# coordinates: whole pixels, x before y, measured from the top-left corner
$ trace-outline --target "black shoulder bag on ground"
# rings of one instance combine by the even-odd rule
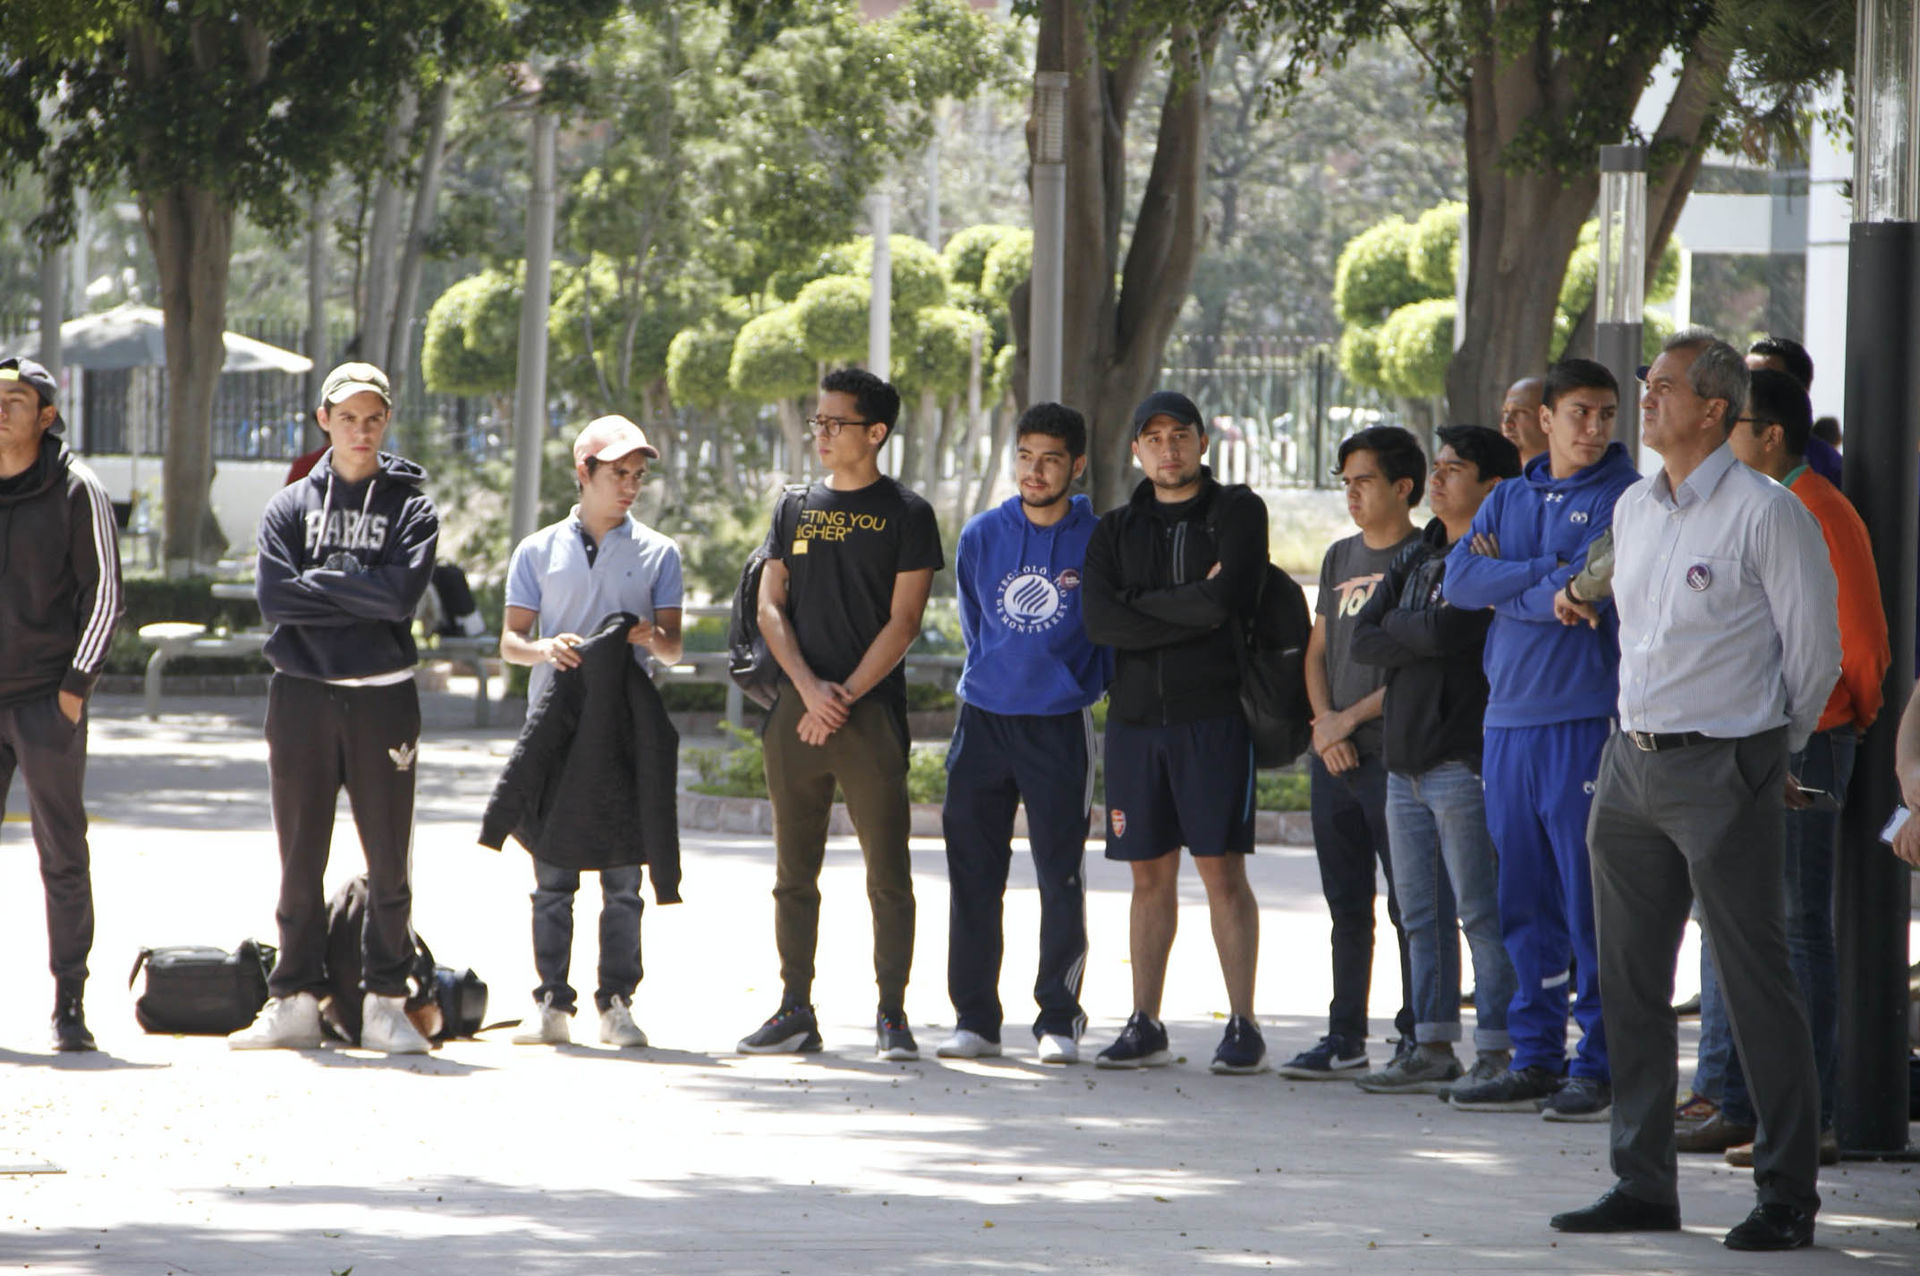
[[[1304,675],[1306,647],[1313,623],[1302,588],[1290,575],[1268,561],[1264,568],[1252,613],[1235,618],[1242,640],[1234,646],[1240,674],[1240,698],[1253,746],[1256,768],[1269,769],[1289,766],[1307,750],[1312,738],[1312,713]],[[1216,499],[1207,520],[1217,545],[1218,533],[1212,514],[1219,507]]]
[[[728,633],[729,675],[748,700],[770,710],[776,697],[781,671],[761,634],[758,619],[758,600],[764,565],[780,534],[783,516],[790,506],[797,508],[809,487],[805,484],[786,484],[764,542],[751,554],[743,566],[732,604]]]
[[[251,1024],[268,999],[267,980],[277,950],[249,938],[233,954],[210,946],[177,946],[141,949],[129,977],[130,990],[145,969],[145,988],[134,1004],[136,1020],[149,1033],[226,1036]]]

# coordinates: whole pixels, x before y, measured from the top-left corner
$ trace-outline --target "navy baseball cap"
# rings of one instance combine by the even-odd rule
[[[0,381],[20,382],[31,386],[37,393],[43,407],[54,405],[56,401],[57,386],[51,374],[43,365],[33,360],[17,357],[0,358]],[[55,419],[49,429],[56,432],[62,428],[63,420],[56,411]]]
[[[1133,412],[1133,430],[1136,438],[1154,416],[1165,415],[1181,423],[1190,425],[1204,434],[1205,424],[1196,405],[1186,396],[1178,392],[1162,390],[1151,393],[1142,400]]]

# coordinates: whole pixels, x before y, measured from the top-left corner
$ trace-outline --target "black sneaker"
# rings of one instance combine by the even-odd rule
[[[1096,1056],[1096,1066],[1105,1069],[1133,1069],[1164,1066],[1171,1062],[1172,1057],[1164,1025],[1137,1010],[1130,1018],[1114,1043]]]
[[[1562,1078],[1537,1065],[1519,1069],[1510,1069],[1491,1080],[1475,1085],[1454,1085],[1449,1101],[1456,1110],[1478,1112],[1539,1112],[1543,1102],[1561,1088]]]
[[[62,994],[57,1000],[52,1022],[53,1045],[57,1052],[84,1052],[97,1050],[96,1042],[85,1023],[81,996],[75,994]]]
[[[881,1059],[896,1061],[910,1061],[919,1059],[917,1044],[911,1032],[904,1012],[892,1012],[882,1009],[876,1015],[876,1052]]]
[[[1365,1070],[1369,1063],[1363,1042],[1330,1033],[1312,1047],[1297,1054],[1276,1070],[1280,1076],[1300,1080],[1329,1080],[1346,1079]]]
[[[811,1005],[784,1004],[758,1030],[739,1041],[737,1048],[743,1053],[756,1054],[818,1052],[822,1047],[815,1014]]]
[[[1253,1019],[1236,1015],[1230,1018],[1221,1042],[1210,1064],[1210,1071],[1216,1074],[1235,1075],[1249,1075],[1264,1072],[1267,1068],[1267,1054],[1263,1038]]]
[[[1596,1123],[1610,1120],[1611,1088],[1607,1081],[1581,1076],[1571,1076],[1555,1093],[1546,1099],[1541,1108],[1541,1115],[1546,1121],[1577,1123]]]

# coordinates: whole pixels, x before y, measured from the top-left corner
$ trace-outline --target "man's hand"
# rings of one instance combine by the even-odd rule
[[[1909,818],[1894,835],[1891,844],[1894,854],[1910,865],[1920,869],[1920,814]]]
[[[818,716],[811,712],[802,714],[796,728],[796,734],[803,743],[817,747],[824,745],[833,733],[834,728],[826,725]]]
[[[77,694],[63,690],[57,692],[57,703],[60,711],[71,724],[78,725],[84,708],[84,698]]]
[[[1339,775],[1355,768],[1359,765],[1360,760],[1356,747],[1349,741],[1344,739],[1319,752],[1323,764],[1331,775]]]
[[[808,714],[814,717],[830,732],[845,725],[853,698],[843,685],[815,678],[797,686]]]
[[[632,645],[645,647],[649,645],[655,632],[655,627],[649,620],[641,619],[627,632],[627,642]]]
[[[1318,715],[1312,719],[1312,749],[1325,760],[1327,751],[1346,741],[1354,729],[1345,711],[1331,710],[1326,713]]]
[[[1784,801],[1786,808],[1791,811],[1805,810],[1813,806],[1813,800],[1803,793],[1796,777],[1789,772],[1784,779]]]
[[[1571,626],[1584,622],[1591,628],[1598,628],[1599,614],[1594,604],[1573,598],[1567,588],[1563,587],[1554,597],[1553,604],[1555,616],[1565,625]]]
[[[1207,574],[1206,579],[1213,579],[1219,575],[1222,569],[1223,564],[1217,561],[1210,569]]]
[[[575,649],[584,641],[580,636],[570,633],[562,633],[542,640],[535,644],[547,662],[560,669],[571,669],[577,667],[583,660]]]
[[[1489,532],[1475,533],[1470,542],[1470,552],[1476,555],[1498,559],[1500,556],[1500,549],[1496,534]]]

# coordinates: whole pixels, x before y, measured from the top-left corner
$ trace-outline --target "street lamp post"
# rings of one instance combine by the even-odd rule
[[[869,196],[869,217],[872,234],[872,255],[870,279],[868,370],[883,380],[890,377],[891,286],[890,228],[891,220],[891,199],[889,194],[876,192]]]
[[[1042,71],[1035,73],[1036,127],[1032,181],[1034,243],[1029,292],[1029,402],[1058,402],[1063,390],[1063,353],[1066,103],[1071,76],[1065,71]]]
[[[1885,707],[1859,747],[1835,868],[1839,973],[1836,1135],[1850,1156],[1901,1156],[1907,1150],[1909,1089],[1907,1054],[1909,871],[1878,840],[1888,813],[1904,803],[1894,771],[1897,722],[1912,684],[1917,564],[1916,448],[1920,448],[1920,364],[1909,355],[1920,312],[1920,24],[1913,0],[1860,0],[1857,22],[1853,220],[1849,233],[1844,488],[1870,531],[1894,659],[1885,682]]]
[[[547,379],[551,268],[556,200],[556,162],[558,117],[550,110],[536,106],[532,119],[532,186],[528,202],[524,288],[520,319],[513,429],[514,447],[513,478],[509,515],[512,543],[516,545],[539,527],[542,447],[547,427]]]
[[[1639,383],[1637,371],[1641,364],[1646,262],[1646,146],[1639,144],[1601,146],[1596,295],[1596,358],[1613,372],[1620,387],[1617,436],[1637,462],[1639,451]]]

